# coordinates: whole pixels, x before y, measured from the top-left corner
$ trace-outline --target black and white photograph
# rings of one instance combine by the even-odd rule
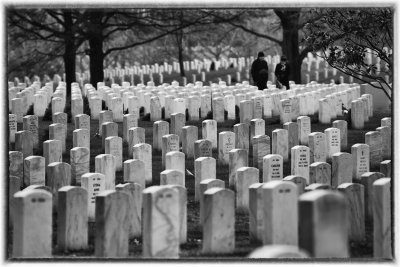
[[[192,264],[240,263],[249,264],[286,264],[345,263],[395,264],[398,247],[398,211],[395,155],[396,123],[398,105],[393,88],[398,82],[398,5],[394,2],[299,2],[247,1],[186,2],[173,0],[164,2],[137,1],[115,2],[21,1],[0,3],[3,17],[2,76],[3,82],[1,116],[5,121],[2,133],[3,160],[2,199],[3,263],[69,263]]]

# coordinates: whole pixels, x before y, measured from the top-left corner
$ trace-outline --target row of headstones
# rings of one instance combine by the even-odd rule
[[[143,190],[139,184],[131,183],[117,185],[116,190],[100,190],[105,175],[95,173],[88,173],[83,176],[82,187],[64,186],[58,192],[58,202],[57,243],[60,250],[76,250],[88,248],[88,191],[84,189],[86,185],[92,183],[100,191],[92,201],[95,202],[95,256],[100,257],[128,257],[128,239],[142,234],[143,246],[143,257],[179,258],[179,245],[186,242],[187,199],[185,188],[179,185],[153,186]],[[330,191],[312,189],[298,198],[298,186],[294,183],[283,181],[272,181],[264,184],[256,182],[249,186],[250,220],[250,236],[252,241],[260,241],[264,244],[298,245],[313,257],[329,258],[334,257],[344,258],[349,257],[348,244],[349,239],[364,239],[364,217],[363,186],[350,183],[340,185],[338,189],[343,195]],[[13,257],[51,257],[52,223],[52,194],[38,187],[32,186],[14,194],[13,205]],[[203,206],[201,223],[203,227],[203,241],[202,252],[208,254],[233,253],[235,248],[235,194],[232,190],[224,188],[223,181],[216,179],[203,180]],[[391,258],[391,221],[390,178],[375,178],[368,179],[371,200],[366,207],[372,208],[374,249],[374,257]],[[143,208],[143,218],[139,217]]]
[[[311,155],[310,162],[322,162],[332,158],[333,154],[347,148],[347,121],[335,121],[332,128],[325,129],[325,133],[311,133],[310,117],[303,116],[298,118],[297,123],[286,123],[283,129],[277,129],[272,132],[272,153],[281,155],[284,161],[288,160],[289,152],[292,147],[300,144],[309,146]],[[171,130],[169,123],[165,121],[158,121],[154,123],[153,134],[153,149],[162,150],[162,160],[164,167],[165,154],[171,151],[178,151],[182,142],[182,150],[188,158],[195,158],[199,156],[211,156],[212,149],[217,147],[217,123],[213,120],[205,120],[202,124],[203,140],[198,140],[198,131],[196,126],[185,126],[185,116],[178,113],[171,118]],[[250,120],[250,125],[244,123],[234,125],[234,132],[225,131],[219,133],[218,142],[218,158],[220,164],[229,164],[229,151],[234,148],[249,149],[251,144],[253,148],[253,158],[254,166],[261,168],[262,158],[271,152],[269,136],[265,136],[265,121],[261,119]],[[102,147],[107,152],[117,157],[117,170],[122,168],[122,141],[128,142],[128,150],[131,157],[135,145],[145,143],[145,129],[137,126],[137,120],[127,120],[132,117],[130,113],[124,116],[123,131],[123,140],[118,135],[118,124],[113,122],[113,117],[111,111],[102,111],[100,121],[101,125]],[[37,148],[39,142],[38,135],[38,118],[34,115],[24,116],[23,131],[14,132],[17,127],[16,122],[12,123],[12,115],[10,115],[10,142],[15,141],[15,149],[22,152],[24,158],[33,155],[33,148]],[[369,147],[369,156],[374,167],[384,159],[391,159],[391,118],[383,118],[381,124],[388,126],[378,127],[376,131],[366,133],[366,143]],[[49,126],[49,140],[44,143],[44,155],[52,155],[52,159],[59,159],[66,150],[66,114],[64,114],[64,121],[60,123],[54,123]],[[83,146],[90,151],[90,117],[85,114],[75,116],[75,129],[73,133],[73,149],[71,153]],[[56,154],[58,145],[57,140],[61,142],[61,148]],[[151,164],[145,169],[151,168]],[[169,145],[160,146],[165,143]],[[58,116],[54,116],[55,121]]]
[[[143,65],[139,67],[135,66],[122,68],[104,69],[104,77],[111,77],[109,78],[117,77],[121,78],[126,75],[155,74],[162,74],[165,72],[172,73],[172,71],[176,72],[180,72],[180,67],[179,62],[172,62],[172,65],[165,62],[161,65],[157,63],[150,65]],[[246,58],[241,57],[237,58],[233,58],[223,59],[220,61],[215,61],[215,69],[217,70],[221,67],[227,69],[232,63],[234,68],[238,68],[239,72],[243,67],[248,66],[254,61],[254,57]],[[212,62],[206,58],[202,61],[198,60],[186,61],[183,62],[185,70],[195,70],[199,73],[203,70],[209,73]],[[275,55],[275,57],[267,56],[266,60],[269,64],[273,61],[278,62]]]
[[[89,102],[93,99],[103,98],[110,110],[115,105],[110,101],[115,97],[121,97],[124,105],[123,111],[128,109],[129,113],[136,113],[138,108],[144,107],[144,114],[150,113],[150,119],[154,121],[161,119],[161,108],[165,108],[164,118],[169,118],[171,113],[176,112],[184,113],[187,108],[190,120],[199,120],[199,108],[201,112],[201,117],[207,116],[208,112],[213,111],[213,118],[220,122],[224,121],[224,110],[228,112],[228,119],[235,119],[235,106],[242,107],[241,101],[246,100],[252,102],[245,105],[251,105],[245,113],[251,118],[259,118],[280,115],[282,124],[301,115],[311,115],[319,111],[319,105],[324,112],[320,122],[326,123],[342,113],[342,102],[345,108],[350,108],[352,100],[359,96],[359,86],[352,87],[340,86],[321,88],[315,86],[294,88],[293,90],[282,92],[278,89],[267,89],[260,91],[244,82],[244,84],[225,88],[225,83],[211,87],[203,87],[201,82],[183,88],[178,92],[176,85],[173,81],[172,86],[160,87],[146,86],[129,87],[129,83],[123,85],[122,90],[115,84],[111,88],[98,84],[98,92],[92,87],[89,93]],[[372,95],[362,95],[368,99],[365,109],[372,110]],[[120,110],[120,99],[116,108]],[[122,116],[122,111],[119,111],[119,120]],[[306,105],[313,101],[316,105]],[[321,99],[323,103],[317,103]],[[369,116],[373,113],[369,110]]]
[[[352,147],[352,155],[345,153],[334,154],[340,150],[340,143],[338,129],[332,128],[326,131],[333,141],[328,144],[324,141],[325,134],[319,133],[309,134],[309,144],[312,153],[310,159],[310,149],[305,146],[293,146],[291,162],[293,175],[300,175],[305,176],[308,182],[332,185],[334,187],[343,182],[369,171],[369,154],[374,155],[373,159],[379,163],[382,158],[377,159],[378,154],[382,155],[379,150],[383,145],[374,141],[378,138],[367,139],[369,146],[364,144],[357,144]],[[282,179],[282,165],[288,158],[286,153],[280,148],[285,147],[287,153],[287,135],[278,135],[279,132],[287,132],[287,130],[274,130],[273,135],[273,150],[270,156],[270,150],[269,137],[255,136],[253,144],[253,165],[262,171],[263,180]],[[44,158],[39,156],[31,156],[27,158],[22,153],[10,152],[10,167],[12,173],[24,173],[24,181],[25,185],[45,183],[45,168],[49,163],[62,161],[62,142],[57,140],[49,140],[44,143]],[[144,128],[135,127],[130,129],[139,144],[134,144],[129,154],[144,162],[132,161],[124,161],[124,179],[137,182],[144,185],[145,181],[150,183],[152,179],[151,146],[144,143],[144,131],[137,131]],[[112,189],[115,182],[115,171],[122,169],[122,140],[117,135],[119,131],[115,131],[110,137],[103,136],[106,149],[106,155],[97,155],[96,160],[96,171],[106,174],[108,187]],[[229,185],[233,186],[233,178],[238,168],[248,166],[248,151],[244,149],[235,149],[235,134],[222,131],[219,135],[219,154],[218,158],[220,164],[229,164]],[[155,142],[162,135],[162,166],[170,170],[176,169],[181,172],[180,184],[184,185],[185,162],[185,154],[180,152],[179,136],[175,134],[162,133],[159,128],[155,126]],[[197,126],[186,126],[182,128],[184,138],[183,147],[189,158],[193,156],[193,151],[200,156],[212,157],[212,143],[208,140],[197,140]],[[70,150],[71,157],[72,177],[74,182],[79,184],[81,175],[89,171],[90,151],[88,147],[76,147]],[[329,164],[322,162],[327,160],[327,146],[332,155],[333,173],[331,180],[331,168]],[[369,133],[365,136],[380,136],[376,131],[374,135]],[[188,149],[188,144],[194,144],[194,149]],[[104,132],[107,133],[107,122],[103,127]],[[86,128],[73,131],[80,131],[87,132]],[[159,149],[159,140],[155,149]],[[24,171],[22,163],[25,157]],[[264,142],[255,143],[257,139]],[[207,133],[207,123],[204,131]],[[282,153],[284,157],[275,153]],[[177,175],[174,171],[171,175]],[[314,163],[310,165],[309,160]]]
[[[44,143],[44,157],[38,156],[29,156],[24,159],[21,151],[9,151],[9,174],[22,180],[25,187],[31,185],[47,185],[46,178],[58,180],[52,183],[56,186],[64,184],[81,184],[81,176],[90,171],[89,163],[90,157],[88,147],[76,147],[71,150],[71,165],[62,162],[62,155],[61,142],[57,140],[49,140]],[[354,179],[359,179],[364,173],[368,173],[370,165],[369,158],[369,146],[364,144],[357,144],[352,147],[352,154],[337,152],[332,157],[332,166],[322,160],[310,164],[310,149],[305,146],[296,146],[291,149],[291,175],[304,177],[306,184],[323,185],[334,188],[343,183],[350,182]],[[233,149],[228,152],[229,178],[229,186],[237,191],[244,191],[246,187],[235,185],[235,179],[238,171],[243,167],[246,171],[254,169],[257,173],[257,181],[261,173],[263,181],[278,180],[283,179],[283,157],[278,154],[269,154],[262,157],[262,166],[258,166],[258,162],[254,161],[253,167],[248,167],[248,151],[244,149]],[[160,180],[165,181],[171,180],[180,185],[185,186],[185,154],[179,151],[179,139],[177,135],[170,134],[163,136],[163,144],[162,167],[167,169],[161,173]],[[142,143],[133,146],[133,158],[123,162],[123,172],[125,182],[135,182],[143,186],[152,183],[152,169],[151,148],[149,144]],[[105,175],[106,189],[115,189],[115,171],[122,169],[118,164],[119,159],[106,150],[106,154],[96,155],[95,160],[95,171]],[[198,200],[200,182],[206,178],[216,178],[216,160],[209,155],[201,155],[195,161],[195,199]],[[389,177],[391,173],[391,167],[390,160],[386,160],[381,163],[381,171]],[[122,150],[121,146],[114,148],[118,154]],[[106,141],[112,141],[120,137],[111,137]],[[238,202],[242,203],[247,197],[242,197]],[[246,204],[237,206],[246,207]]]
[[[169,118],[172,112],[185,114],[187,107],[190,120],[197,120],[201,117],[207,116],[208,112],[213,111],[213,118],[220,122],[224,121],[224,111],[228,112],[228,119],[235,119],[235,105],[240,107],[241,122],[254,118],[269,117],[280,114],[282,124],[296,118],[300,115],[314,114],[318,110],[307,108],[314,105],[307,105],[308,101],[315,101],[319,96],[326,97],[319,100],[320,114],[320,122],[327,123],[336,116],[328,114],[340,114],[342,110],[341,103],[345,102],[347,107],[349,101],[357,95],[358,90],[347,90],[347,92],[327,94],[327,88],[318,90],[320,94],[311,94],[307,93],[294,96],[300,88],[285,92],[277,93],[278,89],[258,91],[244,83],[251,92],[242,95],[244,89],[237,89],[221,92],[220,88],[212,88],[214,92],[210,98],[211,91],[208,89],[195,93],[189,89],[194,94],[188,97],[188,92],[178,93],[178,98],[168,94],[177,92],[162,92],[157,96],[153,96],[154,90],[150,93],[145,90],[127,89],[128,83],[121,89],[115,86],[104,91],[106,87],[99,84],[99,93],[90,85],[86,84],[83,91],[84,96],[88,95],[89,105],[95,119],[101,110],[101,101],[104,100],[109,109],[113,111],[115,121],[122,122],[124,109],[128,108],[129,113],[138,116],[140,106],[144,108],[145,115],[150,111],[150,119],[154,121],[161,119],[161,108],[165,107],[165,118]],[[364,106],[355,105],[353,125],[357,128],[363,127],[363,120],[359,118],[360,112],[356,112],[356,107],[360,106],[361,114],[365,114],[368,112],[366,120],[372,115],[372,95],[363,95]],[[52,114],[63,111],[65,107],[65,84],[60,84],[53,95],[52,104]],[[79,88],[75,82],[72,86],[73,96],[71,100],[71,112],[74,116],[83,112],[83,101]],[[17,119],[21,121],[21,105],[14,105],[12,112],[19,114]],[[43,108],[41,114],[44,114],[45,103],[35,103]],[[337,88],[328,88],[329,92],[338,91]],[[203,88],[198,83],[194,88]],[[21,99],[12,99],[17,103]],[[40,98],[40,94],[34,96]],[[199,117],[199,110],[202,111]]]

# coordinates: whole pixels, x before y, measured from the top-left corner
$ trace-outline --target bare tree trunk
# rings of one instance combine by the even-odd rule
[[[301,70],[302,58],[300,58],[299,49],[299,43],[298,26],[300,14],[300,9],[296,9],[292,10],[284,10],[286,11],[275,10],[275,12],[280,19],[282,24],[283,32],[282,51],[284,55],[286,55],[289,61],[289,64],[291,71],[289,79],[295,81],[295,83],[301,83]]]
[[[94,36],[89,39],[90,51],[90,81],[93,86],[96,86],[97,82],[103,82],[104,80],[103,63],[104,59],[104,55],[102,47],[103,45],[103,41],[101,37]]]
[[[103,64],[105,56],[103,50],[103,43],[104,39],[103,34],[103,30],[101,22],[103,15],[101,11],[95,11],[90,13],[90,19],[91,23],[88,30],[89,41],[90,71],[90,81],[93,86],[96,86],[97,82],[103,82],[104,80]]]
[[[70,103],[71,95],[71,83],[76,81],[76,48],[74,36],[72,29],[73,23],[72,16],[70,11],[64,11],[65,31],[65,38],[64,36],[65,45],[64,56],[63,54],[65,72],[66,78],[67,91],[66,98],[67,103]]]

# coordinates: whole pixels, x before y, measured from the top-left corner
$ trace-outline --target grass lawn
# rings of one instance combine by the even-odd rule
[[[202,241],[202,228],[198,225],[199,219],[199,204],[194,202],[194,177],[190,175],[186,174],[186,184],[188,195],[187,243],[181,246],[180,257],[184,259],[199,258],[202,260],[213,259],[233,259],[237,260],[245,257],[259,245],[250,243],[248,231],[249,227],[249,218],[247,214],[236,214],[235,235],[235,253],[228,255],[204,255],[201,253]],[[54,223],[53,240],[53,254],[55,258],[82,259],[82,257],[94,258],[94,241],[95,227],[94,223],[90,223],[89,232],[89,248],[86,250],[64,253],[59,251],[56,245],[57,236],[56,225],[56,214],[54,214],[53,223]],[[352,144],[365,142],[365,133],[380,126],[380,119],[392,114],[378,113],[376,112],[371,120],[366,123],[364,130],[355,130],[349,129],[348,134],[348,147],[344,152],[350,153]],[[351,257],[358,258],[372,257],[372,233],[371,222],[367,220],[366,225],[367,237],[365,241],[357,243],[350,243]],[[98,121],[91,120],[91,130],[90,171],[94,173],[95,167],[95,156],[104,153],[101,148],[101,138],[94,136],[98,129]],[[153,179],[152,185],[159,185],[160,181],[160,172],[163,171],[161,164],[161,151],[153,151],[152,155]],[[51,122],[40,119],[39,148],[33,153],[36,155],[43,155],[43,142],[48,140],[48,127]],[[131,260],[140,259],[142,252],[142,244],[140,239],[131,239],[129,242],[129,255]],[[72,147],[72,132],[74,129],[73,123],[69,123],[66,143],[67,151],[63,156],[63,162],[70,163],[70,157],[69,152]],[[146,143],[152,144],[152,128],[153,122],[145,121],[142,116],[138,126],[145,128],[146,134]],[[279,118],[275,117],[276,118],[266,119],[266,135],[272,136],[272,131],[278,128],[284,128],[279,123]],[[228,187],[228,166],[217,166],[217,178],[225,181],[226,187]],[[236,120],[227,120],[222,123],[218,123],[218,133],[222,131],[233,131],[233,125],[239,122]],[[317,115],[312,118],[312,132],[322,132],[332,124],[322,125],[318,123]],[[196,121],[188,121],[185,125],[193,125],[198,127],[199,135],[199,140],[202,136],[201,129],[201,124],[202,120]],[[8,228],[8,256],[11,256],[12,242],[12,229]],[[128,156],[128,146],[125,142],[123,145],[123,161],[133,157]],[[194,173],[194,160],[186,160],[186,167],[190,172]],[[116,184],[123,183],[123,171],[116,172]],[[290,161],[284,164],[284,176],[290,175]],[[119,136],[122,136],[122,123],[118,123],[119,129]],[[250,150],[249,155],[249,164],[252,164],[252,153]],[[217,151],[213,151],[214,158],[217,158]],[[22,130],[22,124],[18,124],[18,130]],[[14,149],[13,145],[10,145],[9,152]],[[370,171],[379,171],[377,168]]]

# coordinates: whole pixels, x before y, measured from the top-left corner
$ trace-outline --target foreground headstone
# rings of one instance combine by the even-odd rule
[[[353,179],[359,179],[363,173],[369,172],[370,168],[370,162],[369,158],[370,158],[369,146],[366,144],[354,144],[351,148],[352,161],[353,169]]]
[[[99,115],[99,135],[102,136],[103,134],[102,125],[107,122],[113,122],[113,115],[112,111],[108,110],[106,111],[101,111]]]
[[[139,184],[144,190],[145,186],[145,164],[142,160],[134,159],[129,159],[131,160],[126,160],[123,164],[123,181],[126,183],[135,183]]]
[[[272,154],[264,156],[263,161],[263,182],[265,183],[274,180],[282,180],[283,176],[283,159],[281,155],[275,154]]]
[[[143,257],[150,258],[179,258],[179,246],[180,240],[179,233],[179,194],[177,190],[169,187],[161,186],[153,186],[143,190],[143,234],[142,238],[143,242]]]
[[[273,244],[296,245],[298,244],[298,209],[297,202],[298,194],[296,185],[292,183],[284,181],[273,181],[266,183],[262,186],[263,202],[266,206],[262,207],[264,212],[263,217],[263,229],[262,238],[263,244]]]
[[[15,176],[21,179],[22,182],[23,176],[23,153],[19,151],[9,151],[9,175],[11,176]]]
[[[377,180],[384,177],[383,173],[377,172],[366,172],[361,175],[360,179],[354,179],[355,182],[358,183],[362,184],[364,187],[364,191],[365,201],[364,199],[365,205],[365,215],[367,219],[372,219],[373,217],[373,208],[374,202],[373,187],[373,183]]]
[[[86,129],[78,129],[73,131],[73,147],[87,147],[89,150],[90,148],[90,138],[89,131]]]
[[[76,147],[70,150],[71,177],[72,181],[71,180],[72,185],[78,185],[81,183],[81,179],[82,175],[89,172],[90,170],[90,152],[88,148],[84,147]]]
[[[253,167],[241,167],[237,169],[236,174],[234,178],[234,186],[236,193],[236,209],[240,212],[245,213],[249,213],[249,187],[255,183],[259,183],[259,170]]]
[[[218,144],[218,160],[220,165],[228,165],[229,163],[229,151],[230,151],[235,148],[235,134],[232,132],[228,131],[224,131],[219,133]]]
[[[23,153],[23,158],[33,155],[33,137],[31,132],[29,131],[19,131],[15,133],[15,150]]]
[[[381,178],[373,183],[373,196],[374,194],[373,203],[373,254],[374,258],[381,258],[392,259],[392,233],[391,226],[392,228],[391,211],[391,178]]]
[[[233,149],[229,151],[229,185],[230,189],[235,187],[235,182],[236,172],[239,168],[248,166],[248,154],[247,150],[243,149]]]
[[[212,99],[212,107],[213,119],[218,122],[223,122],[224,120],[224,99],[220,97],[218,97]]]
[[[290,154],[291,152],[291,148],[295,146],[299,145],[299,139],[298,132],[299,132],[298,128],[298,124],[295,122],[288,122],[283,125],[283,128],[288,131],[288,149]]]
[[[380,134],[382,138],[382,158],[386,160],[389,159],[391,159],[392,153],[391,154],[392,144],[391,127],[386,127],[388,126],[384,127],[379,127],[375,129],[380,133]]]
[[[313,191],[316,190],[330,190],[332,189],[331,185],[325,184],[315,183],[313,183],[309,185],[304,188],[304,191],[307,192]]]
[[[319,258],[345,258],[349,257],[348,238],[348,230],[347,226],[348,220],[348,212],[345,198],[339,193],[322,190],[315,190],[302,194],[299,198],[299,229],[303,229],[299,233],[299,247],[307,251],[312,257]]]
[[[254,136],[261,135],[265,135],[265,121],[262,119],[252,119],[250,122],[250,138],[251,140]]]
[[[174,189],[178,191],[179,203],[179,240],[180,244],[183,244],[187,242],[187,190],[184,186],[178,185],[167,185],[167,187]]]
[[[391,168],[392,168],[391,160],[384,160],[386,161],[382,161],[380,165],[380,172],[384,174],[384,177],[390,177],[388,178],[392,177],[392,172]]]
[[[225,182],[219,179],[211,178],[212,179],[207,179],[203,180],[200,182],[199,199],[199,203],[200,211],[199,213],[200,225],[203,225],[204,219],[203,221],[204,215],[204,192],[211,188],[225,188]]]
[[[134,146],[133,147],[133,159],[138,159],[144,162],[145,166],[145,178],[146,184],[150,184],[152,181],[152,149],[151,145],[144,143],[140,144],[138,144]]]
[[[319,162],[326,162],[327,157],[326,138],[326,137],[324,133],[316,132],[310,134],[309,135],[309,140],[308,145],[310,149],[310,163]]]
[[[331,185],[331,176],[331,165],[325,162],[314,162],[314,163],[310,165],[310,178],[308,183],[306,184],[311,184],[315,183]]]
[[[283,162],[287,162],[289,157],[288,146],[288,131],[284,129],[277,129],[273,131],[272,132],[272,154],[278,154],[282,156],[283,160]]]
[[[292,118],[292,103],[290,99],[282,99],[279,104],[280,106],[280,124],[284,124],[288,122],[291,122]]]
[[[14,176],[9,176],[8,185],[9,183],[8,190],[8,210],[7,215],[9,216],[8,218],[9,226],[13,227],[13,212],[15,211],[14,204],[14,194],[21,190],[23,182],[22,178]]]
[[[182,137],[182,127],[184,127],[186,122],[186,117],[184,113],[175,113],[171,114],[170,133],[173,134],[175,134],[179,136],[179,140],[181,141]]]
[[[49,125],[49,139],[52,140],[52,139],[61,141],[62,145],[62,152],[65,153],[66,151],[66,129],[64,124],[58,123],[54,123]]]
[[[160,185],[180,185],[184,187],[185,185],[185,178],[184,173],[181,172],[181,171],[173,169],[168,169],[166,170],[161,172],[160,175]]]
[[[365,215],[364,192],[364,186],[360,184],[354,183],[342,183],[337,187],[338,191],[343,193],[345,196],[349,210],[349,218],[350,222],[349,227],[349,240],[354,241],[363,241],[365,237]]]
[[[351,154],[342,152],[338,152],[340,153],[333,154],[332,161],[332,188],[337,188],[340,184],[345,183],[351,183],[352,181],[353,167],[352,162],[352,158]]]
[[[200,157],[212,157],[212,142],[206,139],[201,139],[194,142],[194,158],[195,160]]]
[[[384,117],[386,118],[382,118],[381,121],[381,127],[383,127],[387,126],[391,128],[392,126],[392,122],[391,117]]]
[[[273,259],[280,258],[284,259],[301,258],[307,258],[309,257],[307,253],[306,252],[295,245],[296,246],[286,245],[267,245],[253,251],[248,257],[251,258],[257,259],[264,258]]]
[[[307,184],[306,184],[307,182],[305,178],[300,176],[299,176],[289,175],[291,176],[287,176],[282,180],[285,181],[291,182],[293,183],[297,186],[297,190],[298,196],[299,196],[304,193],[305,188]]]
[[[182,151],[186,156],[189,160],[190,159],[194,158],[194,142],[199,139],[198,138],[198,128],[195,126],[186,126],[182,127]]]
[[[24,185],[25,187],[31,185],[45,185],[45,158],[40,156],[29,156],[24,159]]]
[[[11,100],[11,113],[16,115],[17,121],[18,123],[22,123],[23,121],[24,108],[23,103],[23,99],[21,98],[15,98]]]
[[[214,158],[210,157],[200,157],[195,160],[194,164],[195,174],[195,201],[199,201],[200,197],[200,184],[203,180],[210,179],[216,179],[216,161]]]
[[[128,241],[130,226],[130,222],[132,210],[130,210],[129,196],[126,192],[107,190],[96,196],[96,209],[95,216],[96,222],[95,247],[95,257],[105,257],[109,258],[118,257],[128,257],[128,248],[129,246]]]
[[[153,149],[157,150],[161,150],[162,146],[162,137],[169,134],[169,123],[165,121],[155,121],[153,125]]]
[[[90,116],[86,114],[79,114],[74,117],[75,130],[76,129],[85,129],[89,131],[90,134]]]
[[[248,187],[249,193],[249,234],[250,242],[256,242],[258,243],[262,242],[262,234],[264,230],[263,227],[263,208],[262,210],[263,204],[263,194],[262,187],[265,183],[253,183]]]
[[[9,128],[8,127],[9,133],[8,139],[9,143],[15,143],[15,134],[17,131],[17,119],[15,114],[9,114],[8,122]]]
[[[50,192],[39,190],[28,190],[15,193],[14,198],[14,209],[15,209],[13,221],[14,225],[13,238],[13,249],[12,254],[14,258],[47,258],[51,257],[52,251],[52,197]]]
[[[123,141],[128,142],[128,133],[129,129],[134,127],[138,127],[138,121],[136,117],[132,114],[125,114],[123,117]]]
[[[258,135],[253,137],[252,143],[253,149],[253,164],[252,166],[257,168],[261,171],[261,175],[263,175],[263,158],[267,155],[271,154],[271,140],[269,136],[267,135]]]
[[[140,184],[134,183],[126,183],[124,184],[118,184],[116,187],[116,191],[121,191],[126,193],[130,195],[130,199],[129,203],[128,208],[131,212],[130,213],[129,225],[130,223],[129,237],[132,238],[141,236],[141,232],[142,208],[142,191],[144,188]]]
[[[245,123],[239,123],[241,124],[236,124],[234,125],[235,141],[235,147],[241,149],[249,149],[249,138],[250,134],[249,125]]]
[[[57,244],[58,248],[64,251],[86,249],[88,245],[88,193],[84,188],[72,186],[63,186],[58,192],[58,205],[57,228]]]
[[[95,214],[96,196],[100,193],[105,190],[105,178],[103,174],[99,173],[89,173],[89,172],[82,175],[81,179],[81,187],[85,189],[87,189],[86,190],[88,194],[88,203],[87,201],[88,209],[88,215],[89,221],[94,221],[95,219]]]
[[[355,100],[351,102],[351,125],[353,129],[363,129],[364,127],[364,106],[362,101],[358,100]]]
[[[234,192],[228,189],[216,188],[210,188],[204,194],[204,209],[203,236],[202,253],[211,254],[230,253],[234,252],[235,242],[235,196]]]
[[[347,149],[348,139],[347,141],[348,132],[348,128],[347,121],[343,120],[337,120],[332,123],[332,125],[333,127],[339,129],[340,135],[340,150],[343,151]]]
[[[118,124],[113,122],[106,122],[101,125],[102,131],[102,136],[101,134],[102,140],[102,150],[106,149],[105,148],[105,140],[107,137],[114,136],[118,136]]]
[[[239,114],[240,118],[240,123],[245,123],[250,125],[251,118],[252,120],[253,118],[253,101],[249,100],[242,100],[244,101],[240,101],[240,110]]]
[[[110,154],[114,156],[115,158],[115,165],[116,171],[118,171],[122,170],[122,159],[123,157],[122,152],[123,152],[122,147],[122,138],[117,136],[110,136],[105,139],[105,154]]]
[[[54,124],[59,123],[63,124],[65,127],[65,131],[69,130],[68,129],[68,115],[66,113],[62,112],[58,112],[52,115],[52,121]]]
[[[145,143],[145,129],[141,127],[133,127],[129,129],[128,130],[128,152],[131,157],[133,150],[133,146],[137,144]]]
[[[185,166],[185,154],[181,152],[177,151],[171,151],[166,154],[166,169],[173,170],[177,170],[185,174],[186,171]]]
[[[95,157],[95,172],[104,174],[105,178],[105,190],[114,190],[115,188],[115,174],[116,170],[115,163],[115,158],[113,155],[109,154],[101,154]]]
[[[308,137],[311,132],[311,122],[310,117],[306,116],[301,116],[297,118],[298,130],[299,145],[308,145]]]
[[[294,175],[302,176],[302,177],[306,178],[307,182],[309,182],[310,164],[310,151],[308,147],[306,146],[294,146],[291,150],[291,174]]]
[[[217,122],[214,120],[204,120],[202,123],[202,138],[205,139],[210,140],[212,143],[212,148],[215,149],[216,149],[218,145],[217,132]]]
[[[58,190],[63,187],[71,185],[71,168],[70,164],[63,162],[54,162],[50,164],[49,163],[47,170],[46,169],[47,176],[46,181],[46,185],[50,188],[53,195],[53,203],[56,208],[58,204]]]
[[[34,148],[38,148],[39,142],[39,128],[38,117],[35,115],[28,115],[23,117],[23,130],[26,130],[31,132],[32,134],[33,142],[33,146]]]
[[[165,166],[165,160],[166,154],[172,151],[179,151],[179,136],[175,134],[167,134],[162,137],[162,148],[161,146],[162,154],[162,168],[166,167]]]
[[[328,160],[332,160],[333,153],[334,154],[340,152],[340,130],[336,128],[328,128],[324,131],[326,139],[327,158]]]

